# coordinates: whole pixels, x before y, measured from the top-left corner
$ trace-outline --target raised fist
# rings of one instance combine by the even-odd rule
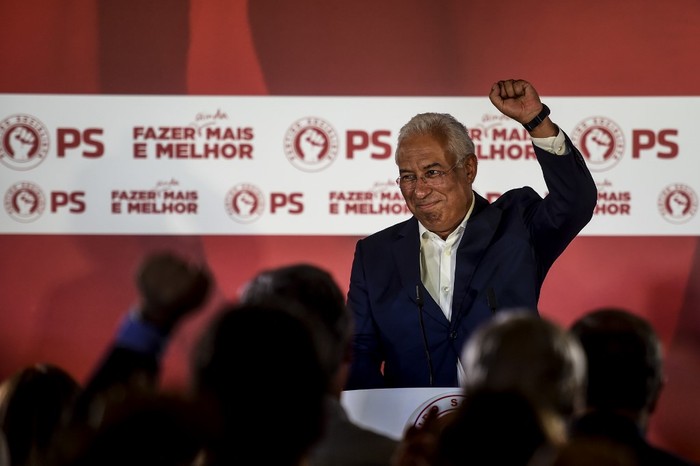
[[[300,136],[300,149],[306,162],[317,162],[326,146],[326,140],[323,134],[315,128],[306,128]]]
[[[598,128],[591,131],[585,139],[583,148],[589,160],[594,163],[603,163],[607,154],[610,153],[612,147],[613,141],[610,135],[606,132]]]
[[[182,318],[198,309],[203,303],[208,293],[211,281],[209,273],[202,266],[189,264],[184,260],[170,253],[161,253],[147,257],[142,264],[137,276],[137,284],[141,297],[141,305],[140,312],[142,319],[155,325],[165,331],[171,330]]]
[[[12,151],[12,155],[15,161],[23,162],[29,160],[29,152],[35,147],[37,140],[36,135],[31,131],[23,127],[15,127],[9,135],[9,144]]]

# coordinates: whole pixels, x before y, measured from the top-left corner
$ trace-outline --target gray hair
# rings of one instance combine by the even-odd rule
[[[468,133],[466,126],[461,123],[450,114],[434,113],[421,113],[412,118],[400,129],[395,156],[395,160],[398,164],[398,157],[400,153],[404,142],[409,138],[420,135],[430,135],[437,139],[441,144],[445,153],[455,156],[456,163],[460,163],[464,162],[467,156],[475,152],[475,147],[473,142]]]
[[[478,328],[464,347],[461,360],[466,376],[465,390],[469,391],[482,388],[498,390],[515,390],[529,397],[535,402],[567,418],[583,407],[586,381],[586,364],[585,355],[577,339],[557,325],[529,311],[516,310],[499,313],[495,318]]]

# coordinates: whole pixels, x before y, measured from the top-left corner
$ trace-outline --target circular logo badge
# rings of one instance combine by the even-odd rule
[[[17,170],[30,170],[39,165],[47,156],[49,145],[48,130],[38,119],[29,115],[19,114],[10,116],[0,122],[0,162],[10,168]]]
[[[5,211],[15,220],[24,223],[32,222],[41,216],[45,208],[45,197],[42,190],[36,184],[29,182],[18,182],[10,187],[5,194],[4,201]]]
[[[421,428],[428,416],[431,412],[435,412],[438,418],[442,417],[456,410],[461,405],[465,398],[461,391],[456,391],[453,393],[447,393],[436,396],[428,400],[422,404],[412,413],[407,422],[406,429],[413,426]]]
[[[286,132],[284,140],[284,151],[291,164],[302,171],[315,172],[325,169],[334,161],[338,153],[338,137],[332,126],[327,122],[319,118],[309,117],[295,121]]]
[[[661,193],[658,199],[658,207],[661,214],[667,221],[676,224],[686,223],[696,214],[698,207],[698,198],[693,189],[684,184],[673,184],[664,189]]]
[[[239,184],[230,189],[227,194],[225,200],[225,207],[228,214],[231,218],[241,223],[250,223],[258,219],[264,213],[264,197],[261,191],[255,186],[248,184]]]
[[[613,121],[603,117],[592,117],[581,122],[574,128],[571,138],[575,146],[579,148],[586,159],[589,167],[591,171],[598,172],[606,171],[612,168],[621,160],[624,149],[624,137],[621,128]]]

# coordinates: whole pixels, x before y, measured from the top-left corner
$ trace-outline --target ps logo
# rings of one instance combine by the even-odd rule
[[[103,156],[105,148],[103,143],[98,136],[102,136],[103,130],[99,128],[89,128],[82,130],[75,128],[58,128],[57,133],[57,157],[64,157],[70,152],[76,151],[82,156],[86,158],[98,158]]]
[[[662,217],[671,223],[678,224],[686,223],[696,214],[698,207],[698,197],[694,190],[685,184],[674,184],[665,188],[659,196],[657,204]]]
[[[580,148],[583,155],[586,159],[589,167],[591,171],[596,172],[606,171],[613,167],[621,160],[624,148],[624,139],[622,130],[616,123],[609,119],[602,117],[595,117],[584,120],[575,127],[571,138],[574,145]]]
[[[304,209],[303,197],[303,193],[299,192],[288,193],[278,192],[274,192],[270,193],[269,202],[266,202],[265,196],[260,189],[253,185],[244,183],[235,186],[229,190],[225,198],[225,209],[229,216],[234,220],[240,223],[252,223],[261,217],[265,213],[267,204],[269,206],[269,214],[281,214],[297,215],[303,213]]]
[[[7,213],[15,220],[22,223],[27,223],[32,222],[39,218],[43,213],[45,209],[45,195],[39,186],[30,182],[18,182],[11,186],[5,194],[4,201],[4,206]]]
[[[12,169],[22,171],[32,169],[39,165],[47,156],[49,145],[48,131],[41,121],[31,115],[20,114],[10,116],[0,122],[0,163]]]
[[[230,217],[240,223],[250,223],[258,219],[264,212],[264,198],[261,191],[255,185],[245,184],[239,184],[231,189],[227,194],[225,200],[225,208]]]
[[[284,150],[287,158],[293,166],[303,171],[312,172],[320,171],[328,167],[337,157],[338,149],[338,140],[337,133],[329,123],[319,118],[309,117],[298,120],[292,124],[285,134],[284,143]]]

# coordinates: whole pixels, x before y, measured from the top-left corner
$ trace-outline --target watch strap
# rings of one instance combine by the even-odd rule
[[[524,128],[529,132],[533,131],[538,125],[542,123],[546,117],[550,114],[550,110],[548,106],[542,103],[542,109],[532,120],[527,123],[523,124]]]

